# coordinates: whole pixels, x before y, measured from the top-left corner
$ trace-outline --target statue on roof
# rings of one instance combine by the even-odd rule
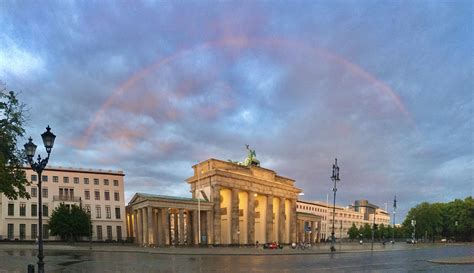
[[[229,162],[231,162],[241,166],[260,166],[260,162],[259,161],[256,157],[256,153],[255,150],[250,149],[250,148],[248,144],[246,144],[246,149],[248,150],[248,154],[246,159],[242,162],[237,161],[233,161],[229,160]]]

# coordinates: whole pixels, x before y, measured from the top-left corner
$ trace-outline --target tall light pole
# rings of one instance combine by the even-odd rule
[[[392,239],[392,243],[395,243],[395,221],[396,213],[397,203],[396,196],[394,196],[393,209],[393,226]]]
[[[412,219],[411,222],[412,227],[413,226],[412,241],[413,244],[415,244],[416,232],[416,220]]]
[[[336,194],[337,190],[336,183],[338,181],[340,181],[339,174],[339,168],[337,164],[337,157],[335,160],[335,164],[333,164],[333,168],[332,173],[331,180],[334,181],[334,185],[333,190],[334,194],[333,203],[333,218],[332,222],[331,243],[331,249],[330,247],[331,252],[334,252],[335,250],[335,206]]]
[[[32,142],[32,138],[30,137],[28,142],[24,146],[26,153],[28,162],[31,166],[32,170],[36,172],[38,176],[38,226],[38,236],[38,273],[44,273],[43,237],[42,214],[42,173],[47,165],[54,142],[56,137],[50,130],[49,124],[45,131],[41,136],[47,153],[47,157],[42,160],[39,154],[38,155],[36,163],[33,158],[35,154],[36,148],[37,146]]]

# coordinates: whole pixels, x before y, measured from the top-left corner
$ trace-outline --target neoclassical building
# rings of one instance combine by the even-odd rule
[[[192,198],[184,198],[138,193],[132,198],[127,207],[127,229],[129,237],[134,237],[137,244],[144,245],[196,244],[200,243],[220,245],[265,243],[274,241],[285,244],[302,240],[310,240],[318,237],[317,233],[320,229],[321,218],[317,215],[305,214],[297,215],[296,203],[298,195],[302,190],[294,186],[295,180],[278,175],[275,171],[260,167],[257,162],[236,163],[214,159],[210,159],[193,166],[194,175],[186,180],[190,187]]]

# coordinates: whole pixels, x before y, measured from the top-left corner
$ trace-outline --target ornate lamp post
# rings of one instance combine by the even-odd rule
[[[333,216],[332,223],[331,242],[331,252],[334,252],[335,250],[335,203],[337,189],[336,184],[337,181],[340,181],[339,174],[339,168],[337,164],[337,157],[335,160],[335,164],[333,164],[333,168],[332,173],[331,180],[334,181],[334,185],[333,190],[334,194],[333,203]]]
[[[393,225],[392,240],[392,244],[395,243],[395,221],[396,213],[397,203],[396,196],[394,197],[393,208]]]
[[[38,273],[44,273],[43,250],[43,236],[42,213],[42,172],[47,165],[51,151],[53,147],[56,136],[50,131],[52,129],[48,126],[45,131],[41,136],[47,153],[47,157],[43,159],[38,155],[36,163],[33,158],[37,147],[32,141],[31,137],[29,138],[29,142],[24,145],[28,161],[33,171],[35,171],[38,175],[38,234],[38,266]]]

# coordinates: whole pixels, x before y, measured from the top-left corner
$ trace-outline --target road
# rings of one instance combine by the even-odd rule
[[[143,273],[150,272],[220,272],[228,273],[235,272],[285,272],[289,273],[328,272],[468,272],[474,272],[474,264],[443,264],[428,262],[432,260],[473,256],[474,250],[474,245],[448,245],[440,247],[426,247],[414,249],[406,248],[400,250],[352,252],[331,254],[327,253],[316,253],[273,255],[241,255],[242,249],[235,254],[215,255],[201,255],[152,253],[128,251],[91,251],[68,249],[46,249],[46,273],[70,272],[137,272]],[[36,264],[36,249],[12,249],[0,245],[0,273],[26,272],[27,264]],[[266,254],[277,253],[278,250],[266,250]]]

